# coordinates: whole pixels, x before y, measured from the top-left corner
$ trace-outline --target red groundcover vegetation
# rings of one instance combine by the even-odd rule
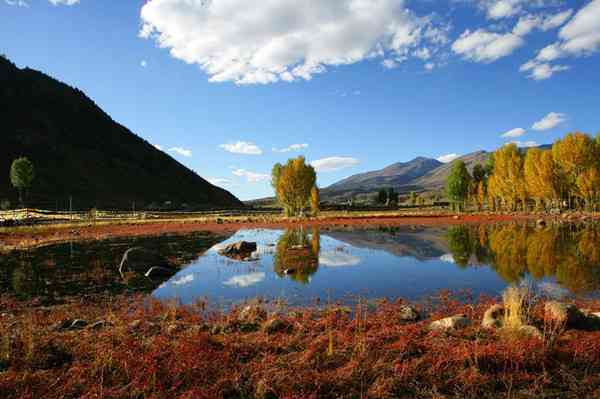
[[[152,301],[140,296],[86,300],[47,308],[24,304],[8,297],[0,300],[0,398],[372,398],[421,397],[425,398],[600,397],[600,331],[593,329],[565,329],[549,334],[543,326],[543,302],[533,304],[531,320],[545,333],[543,338],[506,334],[499,330],[482,328],[480,322],[484,311],[494,301],[485,298],[468,304],[445,296],[417,307],[425,317],[415,323],[400,320],[402,301],[359,305],[350,309],[334,306],[294,310],[271,306],[268,311],[256,306],[238,308],[226,313],[210,310],[204,305],[186,307]],[[467,328],[441,332],[429,331],[430,321],[462,312],[474,322]],[[600,302],[588,301],[577,305],[595,311],[600,310]]]

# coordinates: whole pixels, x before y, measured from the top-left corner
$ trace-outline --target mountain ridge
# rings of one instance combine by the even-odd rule
[[[224,189],[214,186],[194,172],[114,120],[81,90],[74,88],[43,73],[29,68],[20,69],[6,57],[0,55],[0,103],[5,104],[0,111],[0,146],[5,150],[0,163],[0,172],[7,177],[11,162],[17,157],[27,156],[35,166],[36,178],[27,198],[27,206],[64,209],[72,196],[74,209],[88,209],[94,207],[109,209],[131,209],[132,205],[139,209],[156,207],[207,209],[220,208],[239,208],[244,206],[241,201]],[[0,180],[0,199],[6,198],[16,205],[17,194],[6,177]]]

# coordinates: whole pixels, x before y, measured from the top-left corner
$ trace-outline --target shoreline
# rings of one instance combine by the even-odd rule
[[[216,218],[199,220],[191,219],[132,221],[128,220],[94,224],[88,223],[44,225],[6,228],[0,230],[0,252],[6,252],[17,249],[24,249],[73,241],[102,240],[119,237],[157,236],[167,234],[183,234],[200,231],[215,232],[233,232],[243,229],[256,229],[260,228],[283,229],[301,226],[310,227],[333,227],[337,226],[367,228],[384,226],[389,227],[417,225],[430,226],[448,226],[462,224],[481,224],[517,221],[526,222],[540,219],[553,220],[557,217],[528,214],[517,215],[481,214],[450,215],[446,214],[366,215],[349,215],[326,216],[310,219],[298,220],[294,219],[254,217]]]

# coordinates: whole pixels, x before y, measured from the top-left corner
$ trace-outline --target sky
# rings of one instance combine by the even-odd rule
[[[302,154],[316,167],[320,188],[351,175],[424,156],[446,161],[477,150],[492,150],[513,140],[522,146],[548,144],[570,131],[599,132],[600,76],[600,0],[334,0],[263,0],[259,2],[242,0],[0,0],[0,51],[20,67],[32,67],[82,90],[115,120],[210,181],[230,191],[244,200],[272,195],[269,178],[272,165]]]

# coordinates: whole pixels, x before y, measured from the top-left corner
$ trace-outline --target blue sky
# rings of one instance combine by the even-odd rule
[[[526,145],[549,143],[566,132],[578,130],[594,134],[599,131],[598,108],[600,101],[600,0],[563,1],[557,0],[451,0],[447,1],[357,0],[320,1],[266,0],[257,3],[244,0],[141,0],[119,1],[81,0],[0,0],[0,50],[21,67],[38,69],[84,91],[113,118],[203,176],[246,200],[272,194],[267,177],[273,164],[302,153],[317,166],[319,185],[323,187],[349,175],[421,156],[436,158],[451,154],[464,154],[481,149],[491,150],[511,140]]]

